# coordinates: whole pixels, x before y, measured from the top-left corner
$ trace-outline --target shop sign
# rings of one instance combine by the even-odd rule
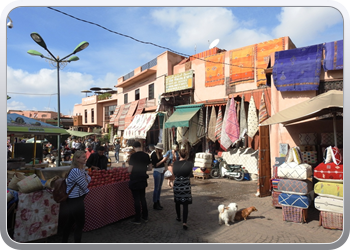
[[[186,89],[193,88],[193,70],[190,70],[185,72],[173,75],[166,77],[165,92],[172,92]]]

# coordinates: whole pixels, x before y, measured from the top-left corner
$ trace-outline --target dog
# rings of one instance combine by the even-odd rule
[[[246,208],[240,210],[236,212],[234,219],[234,221],[246,220],[249,215],[254,211],[259,211],[253,206]]]
[[[230,226],[229,221],[234,222],[235,215],[238,209],[238,207],[236,203],[231,203],[226,207],[222,204],[218,206],[219,216],[219,223],[220,225],[224,222],[226,226]]]

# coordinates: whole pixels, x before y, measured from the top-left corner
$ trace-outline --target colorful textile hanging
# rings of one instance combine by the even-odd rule
[[[219,143],[221,138],[222,122],[223,122],[222,117],[222,112],[221,107],[220,105],[217,118],[216,122],[215,133],[215,139],[219,141]]]
[[[203,109],[200,109],[199,114],[198,120],[197,131],[197,135],[198,139],[202,138],[205,134],[204,119],[203,113]]]
[[[244,135],[247,131],[248,129],[246,116],[244,100],[244,95],[242,95],[240,111],[240,137],[244,137]]]
[[[231,143],[230,144],[234,143],[239,139],[240,135],[240,130],[238,121],[237,117],[236,108],[236,104],[234,98],[232,97],[228,112],[228,116],[226,117],[224,121],[225,123],[225,131],[227,135],[230,139]],[[230,145],[227,147],[226,147],[227,149]]]
[[[226,129],[228,122],[230,107],[231,102],[229,98],[226,105],[225,113],[223,118],[221,134],[221,138],[220,144],[221,148],[225,150],[226,151],[232,144],[232,142],[229,136],[226,131]]]
[[[222,53],[211,56],[205,58],[205,65],[206,69],[205,74],[205,87],[210,87],[218,85],[223,85],[224,83],[225,78],[224,71],[224,65],[225,53]]]
[[[260,105],[259,112],[259,123],[261,123],[267,119],[268,118],[268,114],[266,105],[264,99],[264,93],[262,93]]]
[[[324,71],[332,70],[336,70],[343,69],[343,40],[338,40],[340,41],[328,42],[330,43],[325,43],[324,47],[325,51],[325,58],[323,62],[323,65]]]
[[[278,91],[299,91],[318,90],[319,86],[321,69],[321,62],[323,50],[323,45],[321,44],[295,49],[277,52],[275,54],[275,64],[273,68],[273,77],[274,83]]]
[[[234,85],[246,82],[247,81],[254,80],[254,46],[249,46],[251,47],[247,47],[235,50],[230,51],[230,85]]]
[[[258,130],[258,117],[256,112],[256,108],[253,96],[251,96],[250,103],[249,102],[248,117],[248,121],[247,119],[248,126],[248,130],[247,135],[252,138],[253,138],[256,133]]]
[[[261,43],[257,44],[255,49],[256,53],[257,69],[256,71],[257,75],[256,80],[257,78],[257,86],[264,85],[266,85],[267,82],[266,77],[265,70],[268,66],[270,58],[271,53],[278,51],[283,51],[285,46],[284,45],[284,38],[279,38],[277,39],[271,40]]]
[[[212,109],[210,118],[208,128],[208,136],[207,134],[208,139],[209,139],[214,142],[216,141],[216,124],[217,120],[216,115],[215,108],[216,107],[212,106]]]

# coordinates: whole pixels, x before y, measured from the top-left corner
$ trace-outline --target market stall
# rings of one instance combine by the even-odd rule
[[[289,149],[288,153],[283,160],[282,164],[274,166],[272,185],[273,193],[272,197],[274,206],[282,206],[283,212],[283,219],[287,221],[300,222],[306,222],[307,218],[307,209],[313,201],[316,209],[320,211],[320,224],[326,228],[338,229],[342,229],[343,205],[343,176],[342,151],[337,147],[342,145],[342,133],[338,133],[336,114],[343,111],[343,91],[331,90],[311,99],[288,108],[277,113],[270,118],[260,124],[260,126],[276,124],[292,125],[297,126],[296,122],[304,122],[310,119],[330,114],[333,118],[333,133],[321,133],[321,139],[319,143],[317,133],[300,133],[298,146]],[[323,156],[318,157],[316,147],[320,146],[327,147],[321,151]],[[295,206],[296,200],[301,200],[304,198],[303,206]]]

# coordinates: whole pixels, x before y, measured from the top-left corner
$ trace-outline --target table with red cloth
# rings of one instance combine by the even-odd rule
[[[116,183],[104,185],[105,186],[91,188],[89,192],[86,196],[84,200],[85,208],[85,225],[83,230],[84,232],[94,230],[109,224],[131,216],[135,215],[134,202],[131,191],[128,186],[128,181],[124,181]]]

